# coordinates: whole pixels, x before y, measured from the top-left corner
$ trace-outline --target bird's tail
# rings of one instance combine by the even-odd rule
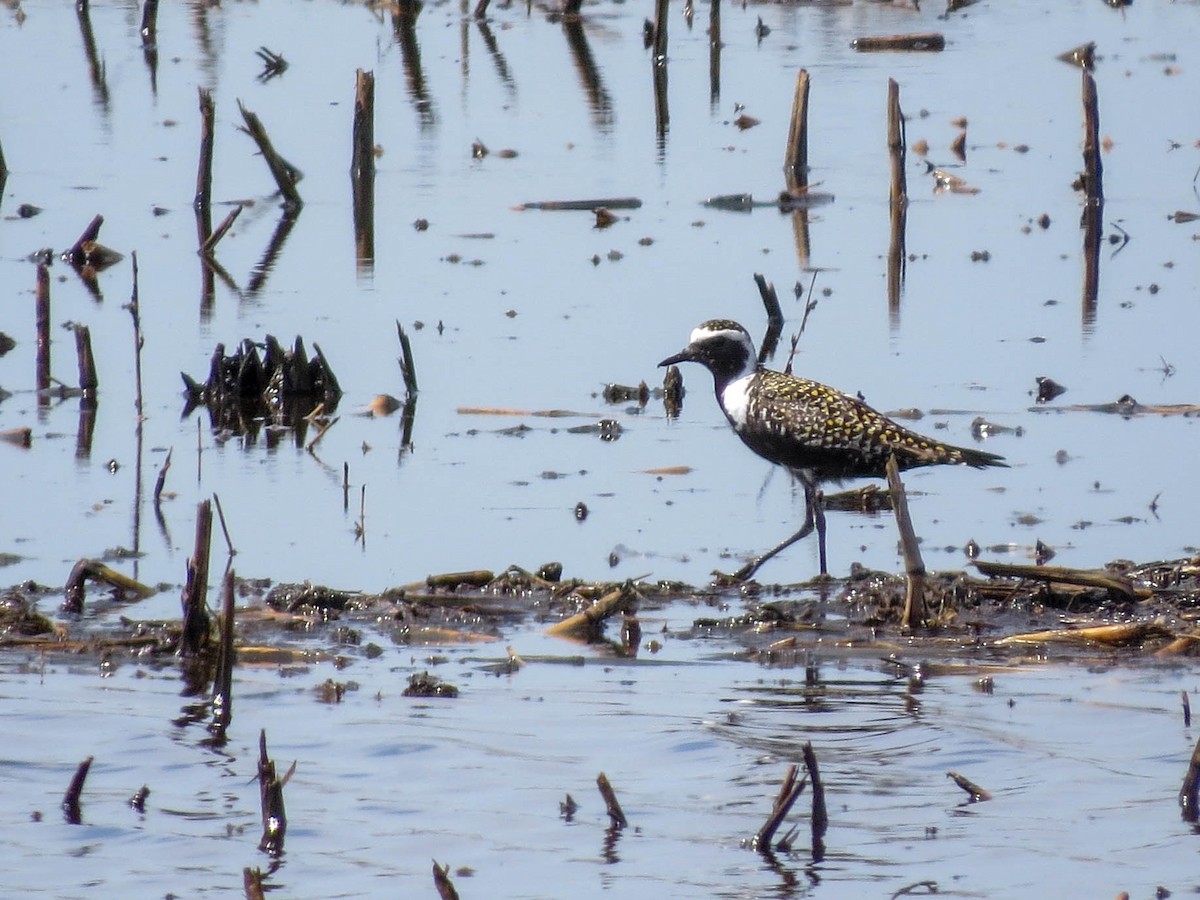
[[[996,454],[970,448],[952,447],[952,462],[968,465],[975,468],[1000,467],[1009,467],[1003,456]]]

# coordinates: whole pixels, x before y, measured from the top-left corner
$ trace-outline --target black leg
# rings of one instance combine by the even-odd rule
[[[806,480],[804,480],[805,498],[805,521],[801,529],[764,554],[751,561],[735,572],[730,578],[734,582],[746,581],[766,562],[795,543],[807,536],[816,528],[820,540],[819,553],[822,574],[826,574],[826,563],[824,537],[825,525],[822,494]]]

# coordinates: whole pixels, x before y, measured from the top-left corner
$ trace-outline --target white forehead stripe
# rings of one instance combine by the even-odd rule
[[[737,341],[743,341],[747,338],[743,331],[734,329],[723,329],[715,330],[705,326],[698,326],[690,333],[689,342],[692,343],[720,336],[724,336]]]

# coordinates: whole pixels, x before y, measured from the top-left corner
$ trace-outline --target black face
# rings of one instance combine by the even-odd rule
[[[736,377],[744,372],[748,361],[746,343],[733,334],[717,333],[702,337],[678,353],[662,361],[659,365],[665,366],[687,361],[698,362],[710,370],[719,383]]]

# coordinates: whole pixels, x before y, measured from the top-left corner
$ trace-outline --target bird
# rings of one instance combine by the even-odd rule
[[[1002,455],[940,443],[891,420],[861,400],[822,383],[766,368],[758,360],[752,338],[743,326],[729,319],[710,319],[695,327],[685,348],[659,363],[660,368],[690,361],[703,365],[712,374],[717,402],[731,426],[746,446],[764,459],[789,469],[804,487],[806,508],[804,525],[796,533],[742,567],[730,577],[737,582],[747,581],[765,562],[817,529],[821,575],[827,574],[824,509],[818,484],[860,477],[885,477],[888,460],[893,456],[900,470],[931,465],[958,464],[979,468],[1007,465]]]

